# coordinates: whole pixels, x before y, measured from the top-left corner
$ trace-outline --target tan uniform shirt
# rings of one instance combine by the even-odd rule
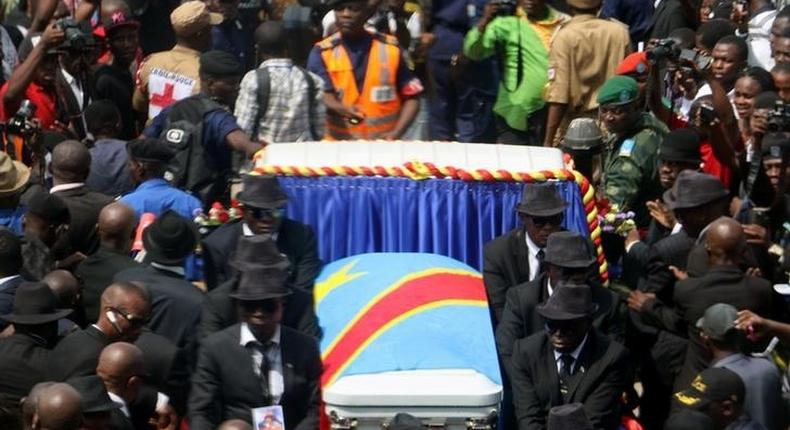
[[[199,65],[200,52],[182,46],[176,45],[172,50],[153,54],[144,60],[138,69],[135,92],[133,98],[133,108],[140,112],[148,112],[148,118],[150,119],[158,115],[161,110],[179,100],[200,92]]]
[[[631,51],[630,39],[627,26],[617,22],[598,18],[591,15],[577,15],[561,27],[554,37],[549,54],[548,82],[544,98],[547,103],[568,104],[568,116],[574,117],[597,108],[596,97],[599,89],[607,79],[614,75],[618,65]]]

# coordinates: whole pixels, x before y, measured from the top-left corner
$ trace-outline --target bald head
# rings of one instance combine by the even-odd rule
[[[256,28],[254,35],[254,39],[259,52],[264,55],[273,56],[281,55],[284,51],[286,44],[286,33],[282,21],[265,21]]]
[[[46,275],[42,280],[55,295],[58,301],[58,307],[63,308],[70,308],[75,305],[80,291],[80,285],[78,280],[71,272],[64,270],[54,270]]]
[[[108,390],[117,393],[125,389],[130,378],[144,374],[144,366],[143,355],[140,349],[131,343],[121,342],[116,342],[105,347],[100,355],[96,371],[97,375],[103,380]]]
[[[104,207],[100,212],[98,220],[98,232],[103,245],[110,248],[124,251],[128,251],[134,229],[137,224],[137,219],[136,214],[132,208],[125,204],[119,202],[115,202]]]
[[[706,246],[711,256],[719,260],[724,259],[732,261],[737,259],[741,255],[746,243],[744,232],[741,224],[731,218],[725,217],[721,217],[710,224],[705,235]],[[713,258],[711,263],[714,263]]]
[[[56,383],[42,390],[39,395],[39,399],[37,403],[37,410],[33,428],[37,429],[60,430],[75,430],[81,427],[83,419],[83,408],[81,396],[74,388],[67,384],[63,383]]]
[[[101,304],[116,307],[122,306],[131,299],[134,298],[144,301],[150,306],[150,296],[146,289],[142,285],[130,282],[115,282],[106,288],[101,297]]]
[[[221,423],[217,430],[252,430],[252,426],[246,422],[242,420],[236,419],[232,419],[234,420],[229,420]]]
[[[83,143],[73,140],[67,140],[56,145],[52,152],[51,169],[54,179],[58,184],[78,182],[84,182],[89,173],[91,161],[91,156],[88,149]]]
[[[33,386],[27,396],[22,399],[21,407],[24,429],[27,430],[32,429],[33,419],[36,413],[40,395],[45,389],[55,384],[56,383],[47,381],[39,383]]]

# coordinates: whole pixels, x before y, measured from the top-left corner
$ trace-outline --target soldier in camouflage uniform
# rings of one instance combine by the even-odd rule
[[[660,197],[661,189],[657,175],[657,153],[659,145],[668,131],[667,127],[651,113],[642,111],[636,102],[638,98],[638,84],[632,77],[616,76],[606,81],[600,90],[597,99],[599,106],[599,117],[610,134],[606,142],[607,156],[604,171],[604,193],[611,203],[618,205],[621,211],[635,211],[637,226],[644,227],[649,224],[650,216],[645,204],[649,201]]]

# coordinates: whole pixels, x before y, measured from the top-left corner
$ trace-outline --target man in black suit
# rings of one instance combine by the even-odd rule
[[[196,371],[193,376],[189,404],[189,424],[191,430],[213,430],[222,422],[233,418],[251,422],[251,409],[273,405],[282,405],[287,430],[315,430],[318,426],[318,410],[320,398],[319,381],[321,370],[321,357],[316,340],[280,324],[283,312],[283,298],[291,292],[285,287],[287,273],[281,270],[268,269],[267,277],[245,277],[232,297],[237,300],[242,323],[231,326],[204,339],[201,345]]]
[[[207,288],[212,290],[230,278],[237,270],[228,264],[240,237],[267,234],[275,238],[277,247],[290,261],[291,270],[287,284],[292,288],[304,291],[312,295],[313,285],[322,267],[322,263],[318,256],[317,241],[311,228],[303,224],[283,217],[283,208],[287,201],[287,197],[280,187],[275,176],[245,175],[243,179],[243,189],[236,197],[244,206],[244,215],[241,221],[221,226],[203,241],[205,269]]]
[[[14,297],[19,286],[24,280],[20,274],[23,264],[20,238],[10,230],[0,226],[0,315],[6,314],[10,313],[13,307]],[[0,332],[9,324],[0,318]]]
[[[197,244],[199,234],[193,222],[182,217],[172,210],[166,210],[143,233],[145,260],[149,265],[144,267],[127,269],[115,275],[114,282],[134,282],[144,285],[151,296],[151,316],[147,325],[153,332],[166,337],[182,350],[191,364],[197,350],[196,329],[199,325],[201,308],[204,298],[203,293],[185,279],[184,262],[194,251]]]
[[[200,339],[239,322],[237,303],[229,296],[237,290],[242,277],[261,275],[256,271],[250,271],[254,267],[268,267],[280,270],[288,270],[289,263],[286,257],[277,250],[275,242],[267,235],[258,235],[254,236],[243,237],[239,240],[236,251],[230,265],[239,270],[245,269],[215,289],[209,292],[203,306],[201,321]],[[290,289],[292,294],[284,299],[284,305],[282,325],[316,338],[320,338],[321,332],[314,309],[312,295],[298,289]]]
[[[592,300],[597,306],[597,310],[593,316],[593,325],[601,333],[620,343],[624,340],[624,315],[619,296],[615,293],[601,286],[596,255],[591,243],[577,232],[563,231],[554,233],[548,237],[544,262],[547,270],[532,281],[509,289],[507,293],[507,300],[502,318],[496,330],[497,351],[508,373],[513,346],[516,341],[543,330],[544,321],[537,311],[538,305],[546,301],[553,292],[554,288],[562,282],[578,284],[588,283],[591,287]]]
[[[697,278],[688,278],[678,282],[674,290],[673,306],[669,306],[655,298],[648,299],[640,309],[646,320],[659,327],[689,338],[690,342],[680,374],[675,382],[676,390],[687,386],[696,375],[710,364],[711,357],[700,338],[697,328],[697,322],[711,305],[718,303],[729,304],[741,310],[750,310],[761,315],[776,315],[772,288],[770,283],[764,279],[745,275],[738,267],[737,263],[746,248],[746,239],[742,226],[736,221],[730,218],[720,218],[708,227],[705,236],[705,243],[711,268],[706,274]]]
[[[119,405],[121,414],[113,417],[114,424],[121,425],[131,424],[132,416],[129,406],[137,400],[146,375],[144,363],[143,353],[137,346],[124,342],[115,342],[104,348],[100,354],[96,370],[96,374],[100,379],[110,398]]]
[[[81,430],[133,430],[131,422],[126,418],[120,410],[121,404],[115,402],[110,398],[101,378],[95,375],[72,378],[66,381],[71,386],[79,393],[83,401],[84,410],[83,411],[84,421]]]
[[[21,398],[27,395],[35,384],[49,380],[49,371],[56,357],[51,350],[57,340],[57,321],[69,315],[71,310],[57,309],[55,296],[44,283],[22,283],[17,290],[12,313],[0,316],[13,325],[14,334],[6,338],[0,338],[0,395],[14,404],[18,405]]]
[[[596,429],[614,430],[618,428],[622,412],[620,397],[632,382],[632,374],[627,350],[623,346],[601,334],[592,326],[592,319],[597,307],[593,302],[590,287],[586,285],[560,283],[546,302],[537,308],[539,314],[545,318],[546,330],[516,342],[511,361],[511,376],[518,429],[523,430],[541,430],[546,428],[547,417],[551,408],[559,405],[577,402],[582,403],[586,414]]]
[[[112,197],[86,189],[85,182],[89,174],[91,162],[91,155],[86,145],[78,141],[70,140],[59,143],[52,151],[52,160],[49,167],[53,178],[53,186],[50,192],[60,197],[67,204],[71,219],[69,234],[72,250],[89,256],[98,249],[99,241],[96,231],[96,225],[101,209],[113,201]]]
[[[555,185],[551,184],[542,185],[526,184],[521,201],[516,210],[523,226],[515,229],[504,235],[496,238],[484,246],[484,253],[483,277],[495,324],[501,320],[508,289],[522,283],[534,280],[544,271],[543,262],[547,240],[549,235],[561,229],[567,203],[562,200]]]
[[[84,310],[86,321],[95,321],[99,318],[100,298],[107,286],[111,284],[115,274],[127,269],[142,267],[140,263],[135,262],[129,255],[137,220],[134,210],[125,204],[117,202],[105,206],[99,214],[98,225],[98,233],[100,241],[99,249],[82,262],[76,269],[75,274],[83,281],[82,306]]]
[[[694,7],[684,0],[660,0],[653,13],[652,18],[650,35],[649,39],[666,39],[672,31],[681,28],[696,28],[696,15]]]

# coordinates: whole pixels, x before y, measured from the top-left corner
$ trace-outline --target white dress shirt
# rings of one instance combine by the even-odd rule
[[[121,405],[120,411],[128,418],[130,417],[130,412],[127,405],[125,400],[121,397],[113,393],[108,391],[108,395],[113,402],[118,404]]]
[[[280,347],[281,333],[280,325],[278,325],[273,336],[269,341],[269,345],[265,348],[269,366],[268,382],[269,390],[272,400],[272,404],[279,404],[284,390],[284,382],[282,356]],[[246,323],[241,323],[240,345],[248,349],[252,355],[253,363],[253,370],[260,379],[261,364],[263,356],[260,347],[262,344],[254,336]],[[253,347],[247,347],[252,343]]]
[[[82,182],[79,182],[75,183],[70,183],[53,186],[50,190],[50,193],[53,194],[58,192],[63,191],[79,188],[84,186],[85,184]]]
[[[532,241],[528,234],[525,233],[526,242],[528,249],[529,277],[529,281],[533,280],[538,276],[539,270],[540,262],[537,255],[542,249],[536,244]]]
[[[86,107],[83,106],[84,100],[84,91],[81,84],[75,77],[70,74],[63,68],[60,69],[73,94],[81,111]]]
[[[579,356],[583,348],[586,343],[588,337],[586,334],[584,338],[576,349],[569,354],[575,359],[572,365],[572,373],[574,373],[578,366],[578,362]],[[554,350],[553,353],[554,353],[558,374],[561,370],[562,366],[562,362],[561,357],[565,354]]]

